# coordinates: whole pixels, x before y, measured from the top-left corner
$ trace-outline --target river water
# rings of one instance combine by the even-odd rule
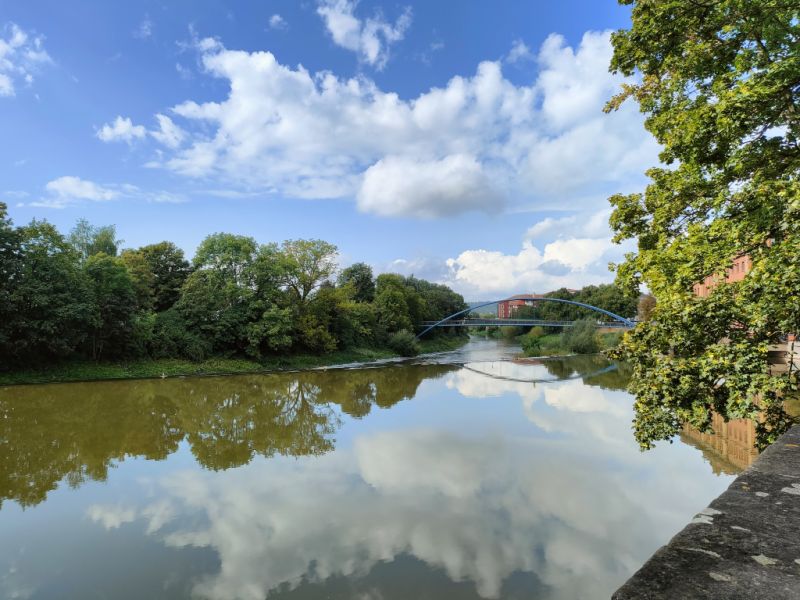
[[[261,375],[86,383],[0,388],[0,597],[12,599],[137,599],[164,598],[243,599],[559,599],[606,598],[657,549],[730,484],[736,467],[721,468],[712,444],[695,442],[685,436],[641,454],[631,435],[632,399],[624,390],[626,372],[598,357],[574,357],[521,365],[511,361],[519,348],[481,339],[456,352],[372,367]]]

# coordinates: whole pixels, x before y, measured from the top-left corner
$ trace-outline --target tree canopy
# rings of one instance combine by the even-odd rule
[[[464,305],[463,298],[445,286],[398,275],[383,275],[384,296],[373,300],[375,285],[370,268],[362,263],[345,270],[335,286],[337,247],[321,240],[293,240],[261,244],[252,238],[226,233],[213,233],[201,242],[190,266],[181,250],[169,241],[121,251],[119,256],[114,226],[96,227],[81,219],[66,239],[50,223],[35,221],[24,227],[15,227],[0,206],[0,369],[12,369],[31,364],[44,365],[65,359],[186,358],[194,361],[214,356],[246,357],[258,360],[281,353],[328,353],[339,349],[370,347],[399,347],[393,340],[398,331],[410,337],[423,319],[442,317]],[[458,335],[458,332],[435,332],[439,335]],[[415,344],[402,346],[414,350]]]
[[[643,193],[613,196],[611,224],[617,241],[636,239],[638,249],[617,266],[618,284],[634,291],[644,282],[657,301],[646,322],[627,335],[619,353],[633,364],[632,390],[636,396],[635,436],[643,447],[675,435],[683,422],[707,430],[714,410],[725,418],[746,417],[756,419],[759,444],[767,444],[788,427],[789,421],[782,407],[783,397],[798,390],[796,372],[777,377],[767,371],[768,346],[780,341],[785,334],[800,332],[800,151],[800,7],[796,0],[619,0],[631,7],[632,27],[613,33],[612,71],[634,77],[608,105],[610,111],[631,97],[645,114],[645,126],[662,146],[661,164],[647,171],[650,182]],[[749,254],[753,268],[741,282],[722,284],[735,257]],[[710,276],[720,281],[708,297],[695,297],[692,287]]]

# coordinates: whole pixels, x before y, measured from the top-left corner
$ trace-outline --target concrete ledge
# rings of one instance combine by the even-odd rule
[[[738,599],[745,600],[770,599],[800,599],[800,425],[794,427],[771,446],[715,500],[665,546],[660,549],[612,596],[612,600]]]

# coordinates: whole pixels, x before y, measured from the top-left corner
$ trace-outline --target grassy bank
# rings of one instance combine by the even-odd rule
[[[356,348],[323,355],[293,355],[269,358],[263,361],[233,358],[214,358],[197,362],[179,359],[147,359],[118,362],[73,361],[44,368],[0,373],[0,386],[7,385],[117,379],[152,378],[182,376],[236,374],[288,370],[297,370],[351,363],[363,363],[400,356],[390,349]],[[419,342],[422,353],[438,352],[456,349],[468,341],[467,337],[441,337]]]

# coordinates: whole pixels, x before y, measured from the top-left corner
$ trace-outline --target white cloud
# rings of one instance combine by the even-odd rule
[[[482,210],[499,208],[503,204],[502,194],[495,189],[490,176],[485,173],[481,164],[473,156],[454,154],[437,161],[424,162],[408,157],[388,156],[367,169],[357,196],[358,207],[363,211],[388,216],[437,217],[472,209]]]
[[[106,529],[116,529],[124,524],[133,522],[136,518],[136,508],[121,506],[107,506],[95,504],[88,507],[86,513],[89,518],[93,521],[99,523]]]
[[[335,44],[357,53],[360,60],[380,70],[386,65],[389,57],[389,47],[402,39],[411,23],[411,10],[408,6],[393,25],[386,21],[379,15],[363,20],[355,16],[356,0],[320,0],[317,12],[323,19],[326,27]]]
[[[118,192],[99,185],[91,181],[86,180],[73,176],[63,176],[47,183],[45,189],[49,192],[54,195],[56,200],[65,202],[75,200],[107,201],[113,199],[118,196]]]
[[[163,477],[157,489],[166,509],[144,509],[164,517],[146,523],[147,530],[170,547],[198,547],[216,551],[221,567],[196,581],[192,595],[219,600],[264,598],[280,586],[289,591],[305,583],[323,584],[333,577],[360,580],[378,563],[389,569],[396,556],[411,555],[454,581],[474,585],[476,594],[485,599],[501,597],[505,582],[515,573],[528,573],[555,600],[582,598],[589,589],[606,598],[668,536],[729,481],[701,487],[707,467],[693,448],[661,447],[647,454],[639,452],[630,433],[631,398],[623,392],[604,392],[577,380],[525,387],[520,412],[512,398],[488,400],[505,408],[521,435],[493,434],[490,422],[482,434],[470,435],[470,421],[437,425],[435,418],[427,428],[409,427],[355,436],[352,444],[320,457],[276,458],[217,473],[186,470]],[[486,379],[494,390],[499,381],[461,370],[439,383],[468,397],[485,398],[479,379]],[[558,432],[560,436],[531,436],[518,417],[524,416],[546,431]],[[662,473],[641,486],[642,473]],[[502,387],[501,395],[515,394],[518,388]]]
[[[110,124],[106,123],[97,131],[96,136],[101,140],[105,142],[118,141],[123,141],[130,143],[136,139],[141,139],[145,137],[146,133],[145,127],[140,125],[134,125],[131,119],[126,117],[119,116]]]
[[[192,70],[188,67],[183,66],[180,62],[176,62],[175,67],[176,71],[183,80],[190,80],[193,76]]]
[[[574,215],[557,218],[546,218],[529,228],[518,253],[512,254],[482,249],[467,250],[445,262],[450,271],[442,281],[467,296],[480,297],[490,294],[499,298],[522,292],[546,292],[563,287],[575,288],[612,281],[613,276],[608,270],[608,263],[620,260],[628,247],[612,244],[608,222],[609,210],[605,209],[587,217]]]
[[[159,125],[159,130],[153,130],[149,132],[156,140],[170,148],[177,148],[181,143],[185,136],[185,132],[168,117],[162,114],[155,115]]]
[[[579,211],[605,203],[607,194],[641,187],[644,169],[657,161],[658,146],[642,126],[642,117],[631,104],[608,116],[601,112],[605,101],[623,80],[606,72],[611,50],[608,33],[588,32],[577,49],[569,48],[561,36],[549,36],[538,55],[539,72],[530,86],[516,85],[503,76],[501,62],[482,62],[472,77],[454,77],[444,85],[407,100],[390,91],[383,91],[369,78],[342,79],[329,72],[311,73],[301,66],[294,68],[280,64],[271,53],[228,50],[216,39],[195,41],[204,71],[229,83],[229,93],[223,100],[200,103],[188,100],[170,109],[170,116],[185,133],[184,143],[149,162],[189,177],[214,181],[214,186],[293,198],[356,198],[360,208],[380,215],[443,216],[474,210],[493,212],[502,209]]]
[[[0,96],[14,96],[16,92],[16,82],[20,80],[29,86],[34,82],[34,74],[40,66],[52,62],[52,60],[44,48],[42,36],[33,36],[14,23],[10,22],[4,27],[4,31],[0,36]]]
[[[511,49],[506,57],[506,61],[509,63],[516,63],[520,62],[531,61],[536,58],[529,48],[521,39],[518,39],[513,42]]]
[[[284,18],[279,14],[276,13],[271,16],[269,20],[269,28],[277,30],[283,30],[288,29],[288,24]]]
[[[83,202],[99,202],[123,199],[160,203],[183,203],[188,201],[183,195],[161,190],[149,191],[130,184],[100,184],[74,176],[63,176],[48,182],[45,186],[45,195],[34,201],[17,206],[26,206],[61,209]]]
[[[153,33],[153,23],[147,14],[132,35],[137,38],[142,39],[146,39],[151,37]]]

